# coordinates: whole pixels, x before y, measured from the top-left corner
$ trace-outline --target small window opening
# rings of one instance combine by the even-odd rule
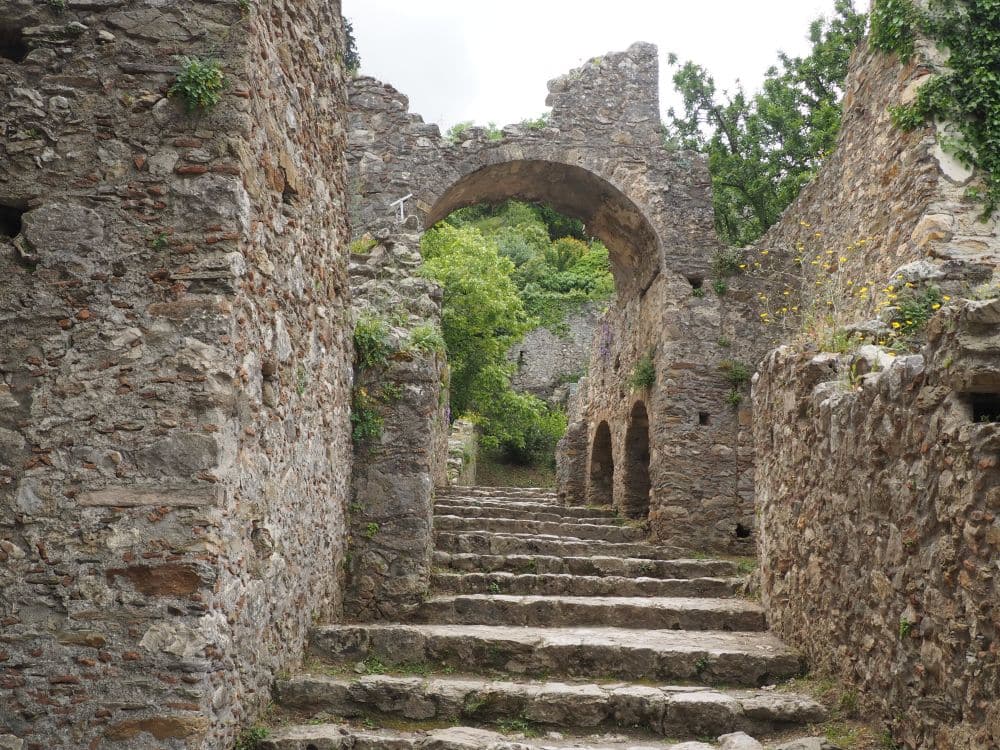
[[[1000,394],[986,393],[974,393],[966,396],[967,399],[971,406],[972,416],[972,420],[977,423],[991,423],[1000,422]]]
[[[704,426],[709,425],[710,419],[710,413],[702,411],[698,415],[698,421],[699,425]]]
[[[22,217],[25,212],[24,209],[8,205],[0,204],[0,235],[12,239],[20,234],[22,230]]]
[[[298,194],[296,190],[286,183],[282,191],[282,200],[285,205],[296,205]]]
[[[14,28],[7,26],[0,26],[0,57],[4,58],[16,63],[22,62],[27,56],[31,50],[25,42],[23,36],[22,28]]]
[[[735,532],[736,537],[740,539],[745,539],[751,537],[751,529],[743,524],[737,524]]]
[[[704,279],[701,277],[695,276],[686,277],[693,290],[694,289],[703,289]]]

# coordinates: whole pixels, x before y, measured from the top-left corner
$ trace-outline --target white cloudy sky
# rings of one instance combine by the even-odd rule
[[[545,111],[546,82],[595,56],[627,48],[635,40],[658,44],[663,71],[668,51],[709,68],[722,88],[739,79],[749,88],[756,88],[779,49],[795,55],[806,52],[808,23],[817,16],[833,14],[834,0],[502,0],[496,3],[479,0],[343,0],[343,15],[352,20],[362,61],[362,72],[394,85],[410,97],[411,110],[445,127],[463,120],[509,124]],[[662,75],[661,103],[664,109],[676,102],[668,75]],[[867,9],[868,0],[854,0],[857,8]]]

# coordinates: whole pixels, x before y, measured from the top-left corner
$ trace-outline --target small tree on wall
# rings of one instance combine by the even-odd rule
[[[345,46],[344,63],[348,72],[352,74],[356,74],[360,67],[361,59],[357,49],[356,40],[354,35],[352,22],[346,18],[344,19],[345,41]]]

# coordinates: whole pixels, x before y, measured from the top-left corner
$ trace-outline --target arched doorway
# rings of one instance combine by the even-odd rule
[[[588,503],[596,505],[612,505],[613,489],[614,465],[612,451],[611,435],[608,423],[605,421],[600,423],[596,431],[591,453],[589,474],[588,495]]]
[[[624,494],[621,511],[629,518],[644,518],[648,516],[650,504],[650,493],[651,485],[649,471],[650,452],[649,439],[649,422],[647,410],[643,402],[639,401],[632,407],[625,439]]]

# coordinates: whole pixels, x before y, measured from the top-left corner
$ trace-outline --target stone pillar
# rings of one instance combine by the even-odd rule
[[[393,235],[385,231],[377,233],[382,239],[364,253],[352,255],[350,271],[356,319],[383,353],[367,364],[357,357],[354,403],[355,449],[351,492],[349,562],[346,597],[347,615],[360,620],[399,619],[407,609],[420,604],[429,589],[433,546],[432,509],[435,478],[447,443],[436,436],[447,427],[447,393],[443,385],[447,370],[440,324],[441,288],[413,273],[421,261],[418,235]]]

